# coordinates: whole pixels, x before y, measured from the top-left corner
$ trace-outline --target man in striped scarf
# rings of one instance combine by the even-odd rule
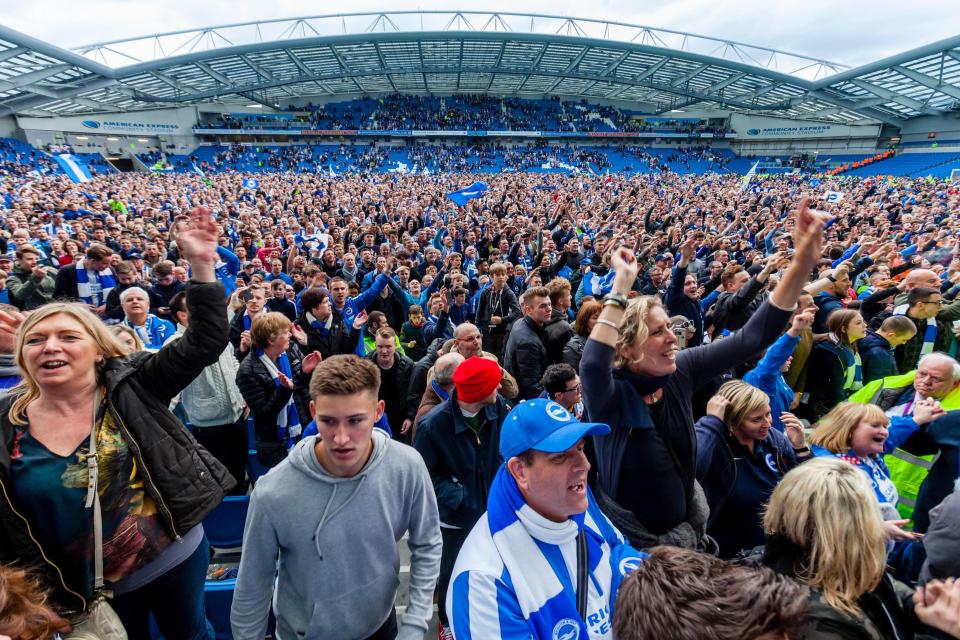
[[[909,291],[906,302],[894,308],[893,315],[902,315],[912,320],[917,328],[917,332],[912,338],[896,349],[895,354],[898,370],[904,372],[910,371],[916,368],[921,357],[934,352],[948,352],[952,338],[950,322],[960,320],[960,297],[947,306],[939,289],[923,287],[916,287]]]
[[[95,243],[90,245],[82,259],[61,269],[57,274],[53,297],[57,299],[69,299],[78,300],[88,305],[100,316],[105,312],[107,295],[117,285],[111,266],[113,251],[104,245]]]

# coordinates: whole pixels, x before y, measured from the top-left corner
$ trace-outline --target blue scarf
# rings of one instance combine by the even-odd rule
[[[287,449],[291,448],[302,438],[302,431],[299,414],[297,410],[293,391],[285,407],[278,416],[277,425],[279,442],[284,443]],[[270,373],[273,379],[275,387],[279,388],[281,385],[278,373],[284,374],[288,379],[293,380],[292,368],[287,353],[281,353],[275,364],[261,349],[256,349],[255,353]]]
[[[444,390],[434,379],[431,383],[432,388],[437,395],[442,401],[446,401],[449,397],[449,393]]]
[[[92,272],[88,271],[85,265],[85,259],[80,259],[76,264],[77,283],[78,295],[81,301],[88,305],[99,306],[105,304],[108,294],[117,285],[111,268],[107,268],[97,272]],[[90,283],[90,273],[93,273],[93,279],[100,284],[100,290],[96,295]]]
[[[563,629],[569,633],[575,625],[579,627],[579,635],[570,637],[588,638],[588,630],[576,607],[575,585],[570,586],[570,577],[559,547],[540,543],[529,534],[520,519],[520,510],[529,509],[506,465],[501,465],[493,482],[488,499],[488,524],[493,541],[509,574],[521,611],[534,631],[533,638],[556,638],[554,631],[566,624],[571,628]],[[590,526],[585,525],[585,512],[570,517],[587,541],[591,579],[602,594],[605,590],[611,567],[600,567],[607,544],[601,535]],[[636,553],[627,545],[619,545],[617,549],[624,547]],[[594,501],[590,493],[589,500]]]
[[[933,353],[938,332],[938,323],[935,317],[926,319],[925,323],[924,340],[918,358],[917,362],[909,363],[905,363],[906,369],[915,369],[919,361],[919,357]],[[906,316],[909,305],[904,304],[894,308],[893,315]]]
[[[160,349],[168,336],[167,327],[161,319],[152,314],[148,314],[144,325],[138,326],[134,326],[125,318],[122,324],[132,329],[140,338],[146,349]]]

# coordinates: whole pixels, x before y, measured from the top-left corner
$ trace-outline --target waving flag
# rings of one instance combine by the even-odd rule
[[[759,164],[759,159],[751,168],[745,176],[743,177],[741,186],[739,190],[740,193],[744,192],[748,187],[750,183],[752,178],[756,175],[756,171]]]
[[[459,206],[465,206],[469,200],[481,197],[489,188],[485,182],[478,181],[469,186],[447,194],[449,199]]]
[[[835,203],[842,201],[844,197],[845,193],[836,191],[825,191],[823,198],[826,202]]]
[[[248,189],[255,190],[259,188],[259,180],[254,178],[244,178],[242,181],[242,188]]]

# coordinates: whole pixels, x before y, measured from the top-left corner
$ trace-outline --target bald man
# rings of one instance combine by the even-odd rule
[[[415,438],[417,426],[422,417],[429,413],[433,408],[448,398],[453,388],[453,373],[457,366],[466,359],[458,352],[449,352],[439,357],[430,371],[433,376],[432,380],[428,381],[428,385],[423,395],[414,421],[412,439]]]
[[[474,355],[498,361],[495,355],[482,349],[482,335],[477,326],[471,323],[460,323],[454,330],[454,336],[451,352],[460,353],[465,359]],[[502,376],[500,394],[508,400],[515,400],[519,393],[519,388],[514,377],[501,366]],[[428,389],[434,378],[435,366],[428,371],[427,385]]]
[[[912,269],[904,278],[905,287],[904,291],[895,297],[895,305],[900,305],[906,303],[907,294],[913,289],[919,287],[941,289],[942,281],[936,273],[928,269]]]

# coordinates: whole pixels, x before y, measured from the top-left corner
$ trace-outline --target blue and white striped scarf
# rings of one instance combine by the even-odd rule
[[[108,267],[98,272],[88,270],[85,266],[85,260],[82,258],[76,262],[76,266],[78,297],[86,304],[97,306],[105,304],[109,292],[116,286],[116,281],[112,269]],[[100,289],[95,299],[94,295],[94,289],[91,285],[90,278],[91,273],[95,281],[99,283]]]
[[[575,590],[562,557],[552,557],[556,547],[543,544],[531,536],[521,520],[523,511],[530,510],[504,463],[498,471],[489,493],[487,518],[491,536],[510,578],[517,601],[524,617],[535,631],[533,635],[537,638],[555,638],[557,630],[565,625],[569,626],[568,632],[572,632],[574,623],[579,626],[579,638],[589,638],[588,626],[577,611]],[[593,526],[588,525],[585,511],[570,518],[586,537],[590,570],[590,580],[602,592],[602,586],[610,585],[609,602],[613,601],[623,575],[621,568],[637,565],[645,555],[624,543],[613,548]],[[589,503],[594,504],[592,494],[588,494]]]
[[[299,415],[294,398],[293,390],[285,407],[277,417],[278,440],[285,445],[289,450],[301,439],[302,429]],[[273,379],[275,386],[280,387],[279,373],[283,373],[288,379],[293,380],[292,368],[287,353],[281,353],[275,364],[262,350],[257,349],[256,354],[267,369]]]
[[[124,319],[123,325],[128,327],[134,330],[140,338],[147,350],[157,350],[161,348],[169,336],[173,334],[168,331],[169,327],[159,318],[152,314],[148,314],[145,323],[139,326],[134,326],[128,319]]]
[[[926,319],[926,324],[924,332],[924,340],[918,358],[933,353],[938,331],[938,324],[935,317]],[[906,316],[909,305],[904,304],[896,307],[892,313],[896,316]],[[912,363],[905,363],[908,369],[912,369],[916,368],[917,362]]]

